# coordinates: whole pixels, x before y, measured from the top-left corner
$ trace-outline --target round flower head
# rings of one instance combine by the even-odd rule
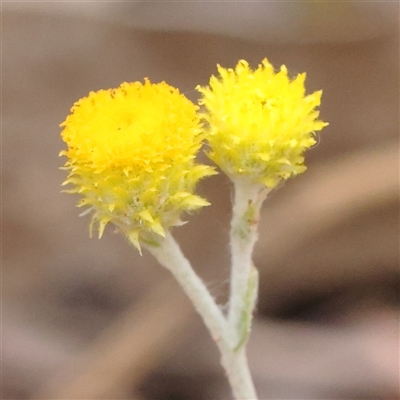
[[[212,76],[208,87],[196,87],[201,94],[200,104],[205,106],[203,117],[208,123],[208,141],[210,146],[209,157],[226,173],[233,179],[239,177],[250,179],[253,183],[260,183],[269,188],[274,188],[280,181],[296,175],[305,171],[303,152],[316,143],[313,133],[320,130],[328,124],[317,119],[320,113],[314,109],[320,105],[321,91],[305,96],[304,82],[306,74],[299,74],[293,81],[288,78],[286,66],[282,66],[276,74],[272,66],[265,58],[255,71],[251,69],[246,61],[240,60],[235,69],[225,69],[218,65],[219,77]]]
[[[106,225],[111,222],[127,235],[138,248],[140,240],[151,241],[159,235],[163,236],[166,229],[172,226],[181,224],[180,214],[210,204],[205,200],[194,194],[195,186],[200,179],[215,173],[211,167],[197,164],[195,158],[203,138],[197,114],[197,107],[177,90],[164,82],[156,84],[145,82],[124,83],[116,89],[102,90],[94,92],[76,102],[71,109],[71,113],[61,125],[63,129],[61,135],[68,148],[60,153],[68,158],[64,168],[69,171],[68,179],[63,183],[75,185],[69,192],[80,193],[83,197],[77,206],[88,206],[93,213],[91,228],[94,222],[98,222],[100,238]]]

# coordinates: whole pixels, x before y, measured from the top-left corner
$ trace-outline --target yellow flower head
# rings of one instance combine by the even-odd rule
[[[280,181],[296,175],[305,171],[303,152],[316,143],[313,133],[320,130],[328,124],[317,119],[320,113],[314,109],[320,105],[321,91],[306,95],[304,85],[305,73],[300,74],[291,81],[288,76],[286,67],[282,66],[279,72],[275,73],[272,65],[265,58],[256,70],[252,70],[246,61],[240,60],[235,69],[225,69],[218,65],[219,78],[212,76],[208,87],[196,87],[203,94],[200,103],[206,107],[203,117],[208,123],[208,141],[210,146],[209,157],[226,173],[232,178],[238,177],[249,178],[252,182],[264,184],[267,188],[274,188]]]
[[[95,221],[99,223],[99,237],[102,236],[105,226],[111,221],[126,234],[138,248],[140,240],[152,240],[171,226],[180,224],[180,214],[210,204],[205,200],[194,194],[195,186],[200,179],[215,173],[211,167],[197,164],[195,158],[203,139],[196,106],[177,90],[164,82],[157,84],[146,82],[123,83],[116,89],[102,90],[94,92],[76,102],[71,109],[71,113],[61,125],[63,129],[61,136],[68,148],[60,153],[68,158],[64,168],[69,171],[68,179],[63,183],[75,185],[69,192],[80,193],[83,197],[77,206],[87,206],[94,212],[91,227]]]

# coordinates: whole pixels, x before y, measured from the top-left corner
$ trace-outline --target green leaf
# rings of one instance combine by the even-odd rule
[[[257,299],[258,292],[259,280],[258,271],[254,265],[252,265],[250,272],[247,289],[244,301],[244,305],[242,313],[242,316],[239,327],[240,338],[239,341],[234,349],[235,352],[239,350],[247,341],[251,330],[251,326],[253,315],[253,311],[255,307]]]

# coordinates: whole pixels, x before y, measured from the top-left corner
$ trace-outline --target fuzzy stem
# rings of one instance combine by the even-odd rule
[[[224,316],[203,282],[195,272],[171,234],[167,231],[166,237],[161,240],[159,246],[145,246],[160,263],[170,271],[183,289],[192,302],[196,310],[201,316],[210,332],[213,338],[217,343],[221,340],[226,343],[230,342],[226,321]]]
[[[146,248],[154,255],[156,259],[172,273],[192,302],[204,321],[219,349],[221,354],[221,363],[225,370],[234,395],[236,400],[257,400],[257,397],[249,369],[244,347],[237,351],[235,348],[235,331],[231,329],[226,318],[224,316],[201,279],[197,275],[177,244],[168,231],[165,238],[161,241],[159,246],[155,246],[147,245]]]
[[[226,352],[222,354],[221,362],[227,374],[230,385],[235,399],[240,400],[258,400],[249,368],[244,346],[240,350],[231,352]]]
[[[268,192],[262,186],[243,180],[235,180],[234,181],[234,199],[230,238],[231,242],[231,252],[232,262],[228,319],[230,326],[236,333],[236,339],[237,343],[246,343],[243,339],[243,322],[249,318],[247,314],[253,312],[246,305],[246,300],[249,296],[248,290],[251,286],[252,258],[253,249],[258,237],[257,229],[261,205]],[[253,294],[257,295],[258,286]]]

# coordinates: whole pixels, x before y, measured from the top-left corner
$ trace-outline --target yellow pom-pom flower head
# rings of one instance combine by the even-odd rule
[[[328,124],[317,119],[320,113],[314,109],[320,105],[321,90],[305,96],[305,74],[300,74],[292,80],[288,77],[286,66],[282,66],[277,73],[265,58],[256,70],[252,70],[246,61],[240,60],[235,69],[225,69],[218,65],[219,77],[212,76],[208,87],[196,87],[203,97],[198,102],[206,108],[202,115],[208,126],[207,139],[210,146],[209,157],[227,174],[233,179],[240,177],[265,186],[272,189],[282,181],[305,171],[303,152],[317,143],[314,137],[315,132],[319,131]]]
[[[118,88],[93,92],[76,102],[71,109],[71,113],[61,125],[63,129],[61,135],[68,148],[60,153],[68,158],[64,168],[69,171],[68,179],[63,183],[73,185],[69,192],[78,193],[83,196],[77,206],[88,206],[93,213],[91,228],[94,222],[98,222],[100,238],[106,225],[111,222],[127,235],[138,248],[140,240],[151,241],[163,235],[169,227],[181,224],[180,216],[183,212],[197,209],[210,204],[194,193],[196,185],[201,178],[215,174],[213,168],[196,163],[196,155],[201,145],[203,137],[196,106],[177,90],[163,82],[156,85],[145,79],[145,82],[124,83]]]

